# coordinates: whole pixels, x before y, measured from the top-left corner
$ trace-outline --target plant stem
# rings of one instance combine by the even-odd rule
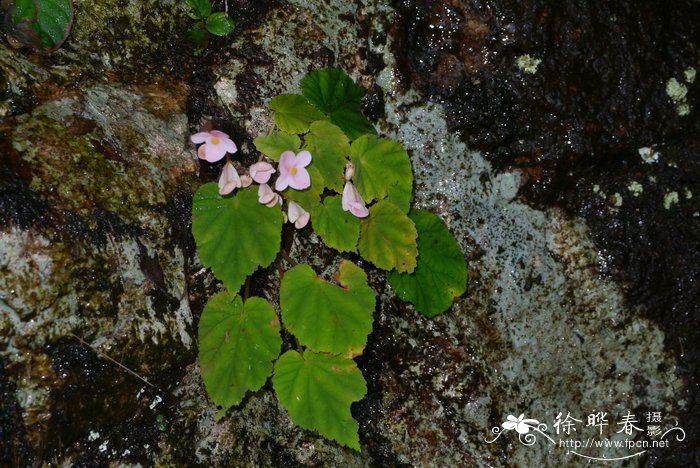
[[[88,343],[81,338],[76,335],[71,333],[72,336],[78,340],[82,344],[90,348],[102,357],[108,360],[121,368],[133,376],[134,376],[144,382],[148,385],[155,388],[155,385],[151,384],[148,380],[107,355],[98,350]]]
[[[297,262],[289,256],[289,255],[284,249],[280,250],[280,255],[289,263],[293,266],[299,265],[298,264],[298,262]]]

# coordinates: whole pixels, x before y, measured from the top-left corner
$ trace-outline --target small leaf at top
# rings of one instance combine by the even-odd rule
[[[274,161],[279,161],[281,153],[288,150],[295,152],[295,154],[299,152],[301,146],[301,142],[298,135],[281,132],[273,132],[272,135],[254,138],[253,142],[257,150]]]
[[[407,214],[410,207],[413,187],[413,177],[410,159],[405,149],[398,142],[385,138],[380,138],[373,135],[366,135],[359,138],[352,143],[350,151],[351,160],[355,168],[354,181],[357,189],[368,203],[372,200],[387,198]]]
[[[227,13],[221,12],[216,12],[209,16],[206,21],[206,29],[212,34],[219,36],[225,36],[231,34],[235,28],[235,23],[233,19],[229,17]]]
[[[326,68],[309,73],[302,80],[300,84],[303,93],[310,102],[330,117],[331,122],[341,128],[351,140],[367,133],[375,133],[374,127],[363,115],[361,109],[361,100],[365,93],[364,89],[354,83],[348,75],[340,69]]]
[[[338,280],[341,286],[334,285],[317,276],[310,266],[303,264],[297,265],[285,273],[280,288],[280,303],[282,319],[286,326],[298,339],[301,344],[315,351],[328,352],[335,354],[353,355],[361,353],[366,344],[367,338],[372,329],[373,316],[376,295],[368,285],[366,275],[362,269],[346,259],[340,264]]]
[[[306,139],[307,148],[312,154],[315,167],[317,167],[323,176],[325,186],[338,192],[342,192],[344,180],[344,171],[347,160],[345,156],[349,154],[350,146],[347,137],[340,128],[327,121],[315,121],[310,126],[310,132]]]
[[[409,274],[391,271],[387,277],[389,283],[401,299],[414,303],[417,310],[429,317],[439,314],[448,309],[454,300],[465,292],[467,280],[467,272],[465,259],[459,245],[442,221],[435,215],[427,211],[418,209],[412,209],[408,216],[414,221],[418,234],[418,257],[416,269],[413,273]]]
[[[195,19],[201,19],[206,18],[211,15],[212,10],[212,6],[210,0],[187,0],[188,5],[194,10]]]
[[[309,129],[310,123],[319,120],[326,118],[319,110],[312,106],[304,96],[295,94],[280,94],[272,99],[268,105],[274,112],[274,120],[278,127],[283,131],[289,133],[306,133]]]
[[[302,355],[296,351],[290,350],[283,354],[276,363],[273,378],[273,386],[281,403],[295,423],[304,428],[317,431],[322,436],[359,451],[358,423],[352,417],[350,409],[352,403],[363,398],[367,391],[365,380],[354,361],[337,356],[315,353],[308,350]]]
[[[192,229],[201,261],[206,266],[211,268],[214,273],[224,284],[228,290],[234,292],[238,291],[247,277],[260,267],[265,267],[273,261],[280,249],[282,221],[281,209],[279,205],[269,208],[258,202],[257,186],[237,190],[233,196],[220,197],[217,183],[208,183],[201,186],[194,196]]]
[[[342,201],[341,196],[328,196],[323,202],[313,222],[314,229],[318,235],[322,238],[325,244],[342,252],[356,252],[360,231],[360,219],[353,215],[348,211],[342,210]]]
[[[264,299],[252,296],[244,303],[239,295],[224,291],[212,298],[205,307],[199,323],[199,362],[204,383],[211,400],[222,408],[217,413],[217,418],[222,416],[230,407],[240,403],[248,391],[255,391],[262,387],[273,371],[273,360],[279,355],[282,342],[280,335],[280,325],[273,307]]]
[[[22,46],[34,47],[45,52],[50,52],[57,49],[68,36],[73,22],[73,7],[72,0],[16,0],[12,18],[14,26],[18,26],[17,34],[13,34],[13,30],[8,31],[8,35]],[[19,32],[28,25],[39,35],[39,44],[36,43],[36,35],[27,34]]]
[[[360,230],[359,251],[361,256],[378,267],[387,270],[395,269],[400,272],[413,272],[416,266],[416,258],[418,254],[417,245],[417,232],[413,221],[400,209],[394,204],[386,200],[382,200],[369,209],[369,216],[360,221]]]

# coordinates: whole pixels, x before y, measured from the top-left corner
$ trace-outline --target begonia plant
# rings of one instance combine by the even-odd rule
[[[272,377],[272,388],[294,423],[359,451],[358,423],[351,416],[350,405],[364,397],[367,385],[354,359],[363,353],[371,330],[376,306],[376,292],[369,286],[367,274],[355,261],[358,256],[386,274],[386,280],[400,298],[413,303],[418,311],[430,317],[443,312],[466,290],[466,263],[459,245],[440,218],[426,210],[412,209],[413,175],[408,153],[398,142],[379,136],[360,110],[364,91],[339,69],[324,69],[311,72],[301,82],[302,94],[281,94],[269,102],[276,128],[254,140],[260,160],[246,169],[229,159],[238,149],[225,132],[215,131],[194,133],[191,141],[201,144],[196,154],[210,164],[227,157],[218,182],[204,184],[194,196],[192,228],[201,261],[222,281],[224,289],[206,304],[199,323],[199,362],[207,394],[219,409],[216,417],[223,417],[230,408],[241,403],[248,392],[257,391]],[[314,235],[343,257],[333,278],[324,277],[310,265],[293,259],[280,245],[285,222],[292,223],[290,235]],[[278,268],[267,270],[273,275],[280,275],[278,300],[248,296],[251,274],[274,263]]]

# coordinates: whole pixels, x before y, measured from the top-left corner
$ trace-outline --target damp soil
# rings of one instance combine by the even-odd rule
[[[518,197],[537,208],[558,207],[585,219],[599,250],[599,271],[624,283],[628,304],[660,325],[666,336],[666,346],[676,352],[680,374],[685,379],[686,410],[678,424],[688,432],[683,450],[654,452],[647,463],[651,466],[697,466],[700,455],[700,343],[696,334],[700,326],[700,185],[697,176],[700,172],[700,84],[685,79],[684,70],[700,68],[700,9],[695,1],[667,3],[652,1],[628,2],[583,1],[555,2],[540,0],[437,1],[401,0],[393,3],[400,16],[392,31],[402,86],[419,89],[426,98],[444,105],[449,126],[472,148],[482,150],[498,170],[518,170],[525,178]],[[685,101],[691,108],[689,115],[679,115],[678,106],[666,93],[666,84],[673,77],[687,88]],[[637,152],[640,147],[652,147],[662,155],[656,163],[646,163]],[[540,61],[532,74],[518,67],[518,59],[527,55]]]

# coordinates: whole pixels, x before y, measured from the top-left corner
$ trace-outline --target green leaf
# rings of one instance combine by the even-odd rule
[[[323,182],[323,178],[315,165],[312,158],[312,163],[306,167],[311,179],[311,185],[307,189],[301,190],[297,190],[290,188],[284,190],[283,194],[288,200],[292,200],[296,202],[303,208],[311,214],[311,219],[312,223],[321,206],[321,195],[324,189]]]
[[[405,149],[396,141],[371,135],[366,135],[359,138],[352,143],[350,150],[351,160],[355,168],[353,179],[356,187],[366,202],[376,199],[386,198],[405,212],[409,211],[413,187],[413,177],[410,159]]]
[[[231,34],[235,28],[235,21],[223,12],[216,12],[209,16],[206,21],[206,29],[212,34],[219,36],[225,36]]]
[[[229,291],[238,291],[248,275],[252,274],[258,267],[266,267],[274,260],[280,248],[282,217],[280,205],[270,208],[258,203],[257,186],[235,191],[233,196],[219,196],[217,183],[209,183],[201,186],[194,196],[192,229],[200,258],[203,264],[211,269]]]
[[[210,0],[187,0],[187,2],[194,11],[195,15],[195,19],[201,19],[206,18],[211,14],[212,10],[212,6]]]
[[[303,96],[295,94],[280,94],[272,99],[269,104],[269,108],[275,112],[274,117],[275,122],[282,131],[289,133],[306,133],[309,129],[311,122],[325,118],[325,116],[310,104],[307,99]]]
[[[459,245],[440,218],[425,210],[413,209],[408,216],[414,221],[418,234],[418,256],[416,270],[410,274],[390,272],[387,277],[389,283],[401,299],[414,303],[417,310],[429,317],[439,314],[448,309],[454,300],[465,292],[467,280],[467,272],[465,259]]]
[[[361,220],[359,247],[360,255],[378,267],[387,270],[395,269],[401,272],[413,272],[416,266],[416,258],[418,254],[417,245],[417,233],[416,228],[412,220],[394,204],[386,200],[382,200],[369,209],[369,216]]]
[[[313,163],[319,170],[323,177],[325,186],[338,192],[342,192],[344,183],[344,171],[347,160],[345,156],[349,154],[350,146],[347,137],[340,128],[327,121],[315,121],[310,126],[310,133],[306,138],[306,146],[311,153],[313,158]]]
[[[355,84],[349,76],[342,70],[331,68],[326,68],[309,73],[302,80],[300,84],[303,93],[311,103],[330,117],[331,122],[341,128],[351,140],[367,133],[375,133],[374,127],[364,116],[361,111],[361,100],[365,92],[364,89]]]
[[[307,350],[303,356],[291,349],[281,356],[275,365],[273,380],[273,386],[280,401],[296,424],[304,428],[317,431],[322,436],[359,451],[358,423],[352,418],[350,408],[352,403],[363,398],[366,393],[366,383],[354,361],[340,357],[314,353]]]
[[[207,303],[202,314],[199,325],[199,362],[204,383],[211,400],[222,408],[217,413],[217,418],[222,417],[230,407],[240,403],[248,391],[255,391],[262,387],[272,373],[274,360],[279,354],[282,342],[280,335],[280,325],[273,307],[263,298],[251,297],[244,303],[238,295],[226,291],[218,294]]]
[[[253,140],[253,142],[257,150],[274,161],[279,161],[281,153],[288,150],[298,153],[301,146],[300,138],[296,135],[280,132],[275,132],[270,135],[265,137],[258,137]]]
[[[316,275],[310,266],[302,264],[297,265],[285,273],[280,288],[280,303],[282,319],[288,329],[298,338],[300,343],[315,351],[327,352],[349,356],[360,354],[366,345],[367,337],[372,329],[373,316],[376,296],[374,292],[367,284],[367,277],[362,269],[349,261],[345,260],[340,263],[338,281],[341,286],[329,283]]]
[[[208,43],[209,37],[209,32],[204,29],[200,29],[195,27],[189,30],[187,34],[188,41],[192,48],[195,49],[195,55],[198,51],[200,52],[205,49]]]
[[[314,230],[321,237],[325,244],[342,252],[355,252],[357,249],[357,245],[360,233],[360,220],[349,212],[342,209],[342,200],[341,196],[330,196],[324,200],[317,214],[313,221]]]
[[[34,44],[31,39],[27,44],[22,39],[18,40],[24,45],[41,48],[46,51],[51,51],[57,49],[67,37],[71,28],[73,20],[73,5],[71,0],[16,0],[13,18],[15,25],[27,20],[31,24],[33,29],[39,34],[41,44]]]

